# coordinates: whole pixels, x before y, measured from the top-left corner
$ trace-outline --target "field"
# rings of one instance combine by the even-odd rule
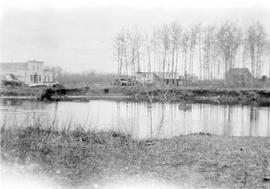
[[[1,156],[3,162],[16,163],[23,165],[35,165],[30,169],[34,172],[41,172],[48,176],[54,178],[57,183],[66,186],[76,186],[100,184],[125,177],[134,177],[153,178],[181,186],[185,185],[200,188],[270,188],[270,141],[268,138],[250,137],[227,137],[215,136],[205,133],[201,133],[184,136],[180,136],[168,139],[158,139],[136,140],[127,135],[110,131],[104,132],[100,132],[86,131],[79,128],[73,131],[52,129],[39,126],[15,129],[1,127]]]

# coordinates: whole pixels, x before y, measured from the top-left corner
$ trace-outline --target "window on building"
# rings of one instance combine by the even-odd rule
[[[41,75],[39,75],[39,81],[41,81]]]
[[[31,75],[30,76],[30,80],[33,81],[34,80],[33,77],[35,76]]]

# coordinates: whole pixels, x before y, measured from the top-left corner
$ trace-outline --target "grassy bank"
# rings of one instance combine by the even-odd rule
[[[98,87],[93,87],[78,89],[65,89],[66,96],[64,98],[57,96],[49,98],[53,100],[70,101],[77,100],[106,99],[110,100],[111,99],[126,100],[126,99],[134,101],[169,102],[179,102],[200,103],[223,104],[238,104],[245,105],[266,106],[270,106],[270,89],[232,88],[224,89],[226,88],[216,88],[184,87],[179,87],[175,88],[171,87],[167,87],[163,89],[155,87],[147,87],[143,86],[139,87],[124,87],[100,86]],[[41,91],[37,89],[29,89],[21,90],[17,89],[11,90],[4,90],[0,91],[2,98],[8,98],[8,96],[14,96],[14,98],[17,96],[39,96],[41,93]]]
[[[42,89],[36,88],[32,88],[24,86],[20,86],[22,87],[1,87],[0,90],[0,96],[29,96],[27,97],[31,96],[35,96],[39,95],[42,91]]]
[[[59,182],[69,185],[78,185],[105,182],[113,178],[132,176],[140,176],[157,178],[171,183],[183,185],[183,183],[190,184],[196,187],[252,188],[270,188],[270,140],[266,138],[244,137],[227,137],[213,136],[206,134],[195,134],[187,136],[180,136],[169,139],[135,140],[129,136],[113,132],[90,132],[79,129],[72,131],[58,131],[51,129],[43,129],[40,127],[29,127],[18,129],[1,129],[1,153],[2,161],[7,162],[18,162],[24,164],[30,163],[37,165],[36,169],[40,170],[44,173],[54,178]]]
[[[180,102],[183,101],[187,102],[196,103],[200,103],[223,104],[236,104],[247,105],[266,106],[270,106],[270,90],[266,89],[253,89],[237,88],[225,89],[203,88],[170,88],[166,89],[150,89],[142,91],[134,96],[139,100],[149,100],[150,97],[152,101]]]

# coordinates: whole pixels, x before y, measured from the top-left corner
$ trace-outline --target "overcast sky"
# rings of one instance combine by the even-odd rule
[[[265,1],[256,0],[252,1],[242,0],[192,0],[184,1],[142,0],[136,1],[126,0],[113,2],[104,0],[94,1],[85,1],[79,0],[75,1],[31,0],[11,0],[7,1],[2,1],[0,20],[0,62],[22,62],[32,59],[43,60],[47,66],[61,66],[65,70],[75,72],[94,70],[100,72],[115,72],[117,68],[113,56],[112,42],[116,32],[123,28],[140,28],[149,31],[165,23],[169,23],[173,21],[178,21],[184,25],[194,24],[199,22],[206,23],[218,23],[230,20],[244,25],[252,22],[259,21],[265,25],[268,31],[270,31],[270,4]]]

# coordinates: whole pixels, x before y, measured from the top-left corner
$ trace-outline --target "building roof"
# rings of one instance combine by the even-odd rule
[[[38,61],[34,59],[32,60],[27,61],[27,63],[36,63],[43,64],[43,61]]]
[[[164,79],[174,79],[176,75],[176,78],[179,78],[180,76],[180,74],[178,73],[166,72],[162,73],[164,72],[137,72],[137,74],[149,74],[147,75],[153,74],[160,78],[163,78],[163,73],[164,75]]]
[[[232,68],[228,70],[227,73],[229,75],[248,75],[246,74],[251,75],[251,73],[250,73],[248,68]]]
[[[178,73],[166,72],[162,73],[164,72],[155,72],[155,73],[158,77],[163,78],[164,75],[164,79],[173,79],[181,77],[180,76],[180,74]]]

